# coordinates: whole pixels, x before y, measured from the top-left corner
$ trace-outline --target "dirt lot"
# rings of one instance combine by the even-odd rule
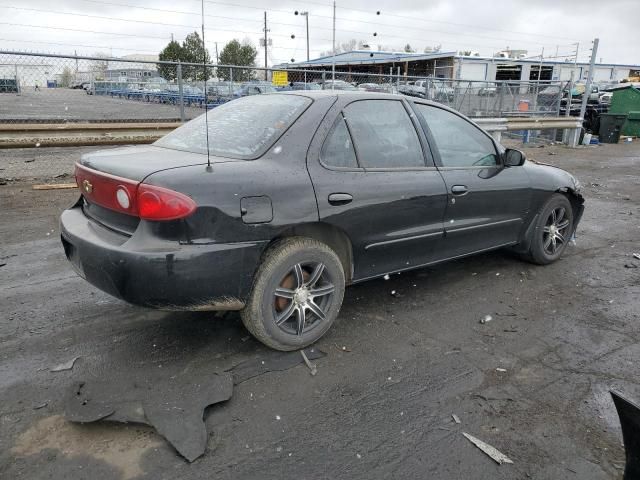
[[[624,460],[619,424],[607,390],[614,388],[640,401],[639,358],[640,267],[631,254],[640,250],[640,145],[635,143],[570,150],[562,147],[529,149],[528,156],[572,170],[583,182],[588,205],[574,245],[558,263],[543,268],[522,262],[506,252],[495,252],[348,288],[338,324],[316,345],[328,355],[317,361],[318,375],[311,376],[306,366],[261,374],[237,386],[231,400],[205,411],[209,447],[203,457],[189,465],[151,428],[137,425],[120,426],[104,423],[77,425],[63,420],[64,396],[75,381],[102,379],[122,390],[133,381],[153,381],[161,389],[174,390],[176,377],[200,382],[245,360],[269,357],[270,352],[247,335],[235,313],[219,319],[208,313],[172,313],[149,311],[127,305],[99,292],[76,276],[66,261],[58,237],[57,216],[78,194],[73,191],[32,191],[25,179],[0,187],[0,328],[0,479],[80,478],[101,479],[297,478],[570,479],[621,479]],[[465,431],[502,450],[515,464],[499,466],[461,436]],[[51,372],[49,368],[79,356],[72,371]],[[0,168],[16,153],[0,151]],[[478,323],[487,314],[494,318],[487,324]],[[69,159],[79,151],[68,149]]]

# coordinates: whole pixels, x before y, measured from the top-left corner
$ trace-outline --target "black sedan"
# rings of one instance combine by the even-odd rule
[[[282,350],[297,349],[315,342],[328,330],[338,315],[346,285],[377,277],[503,247],[510,247],[532,262],[545,265],[560,258],[574,232],[584,209],[578,180],[561,169],[525,161],[520,151],[505,149],[466,117],[441,105],[397,95],[324,90],[283,93],[245,97],[223,105],[173,131],[154,144],[94,152],[83,156],[76,166],[76,179],[83,195],[61,217],[61,235],[66,255],[78,273],[96,287],[131,303],[154,308],[176,310],[239,310],[248,330],[268,346]]]

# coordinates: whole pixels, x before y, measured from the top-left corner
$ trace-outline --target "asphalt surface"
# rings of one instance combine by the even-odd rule
[[[66,120],[70,121],[91,120],[102,120],[109,121],[127,119],[131,120],[180,119],[180,113],[179,106],[131,100],[103,95],[88,95],[84,90],[63,88],[49,89],[44,88],[36,91],[31,87],[23,89],[20,95],[9,93],[0,93],[0,123],[15,120],[32,120],[37,118],[40,122]],[[192,107],[185,107],[185,118],[190,119],[203,113],[203,109]]]
[[[501,250],[348,288],[338,324],[315,346],[327,354],[316,361],[318,372],[314,377],[303,363],[286,370],[261,372],[236,386],[230,400],[204,410],[208,445],[204,456],[189,465],[151,427],[98,422],[81,426],[64,421],[65,397],[74,382],[110,382],[115,390],[140,381],[155,383],[157,391],[175,393],[176,384],[186,381],[201,382],[242,362],[270,358],[271,352],[249,337],[236,314],[156,312],[130,306],[101,293],[76,276],[64,258],[57,226],[59,212],[75,199],[76,191],[32,191],[28,181],[16,181],[0,187],[0,340],[0,479],[130,479],[377,478],[490,479],[621,479],[624,457],[618,420],[608,390],[613,388],[640,401],[639,360],[640,267],[631,254],[640,250],[640,143],[569,149],[555,146],[528,150],[528,157],[567,168],[582,180],[588,205],[576,241],[558,263],[544,267],[530,265]],[[514,465],[498,465],[462,436],[464,431],[496,447],[514,461]],[[50,372],[51,368],[79,356],[72,370]],[[13,156],[12,151],[0,151],[0,168]],[[493,317],[489,323],[479,323],[486,314]]]

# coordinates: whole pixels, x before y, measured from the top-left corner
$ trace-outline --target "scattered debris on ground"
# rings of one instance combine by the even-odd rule
[[[107,381],[76,382],[69,391],[65,403],[65,418],[71,422],[84,423],[103,421],[123,423],[141,423],[154,427],[187,461],[192,462],[206,452],[207,432],[203,418],[205,408],[231,399],[234,386],[256,376],[269,372],[287,370],[305,362],[314,376],[317,370],[310,360],[324,357],[325,353],[313,348],[297,352],[285,352],[267,351],[257,358],[242,362],[221,374],[207,373],[205,378],[200,379],[194,378],[193,373],[158,379],[149,378],[142,382],[136,381],[124,386]]]
[[[32,186],[33,191],[34,190],[49,190],[70,189],[77,188],[77,185],[74,183],[62,183],[60,184],[37,184]]]
[[[296,352],[285,352],[267,351],[258,358],[245,361],[227,370],[233,375],[234,384],[237,385],[245,381],[262,374],[273,371],[281,371],[290,369],[304,362],[302,356]],[[324,357],[325,353],[316,348],[311,348],[303,350],[308,360],[315,360]]]
[[[75,363],[80,357],[77,356],[65,363],[60,364],[51,368],[50,371],[53,372],[57,372],[69,370],[72,370]]]
[[[305,350],[300,350],[300,352],[307,366],[310,370],[310,374],[314,377],[317,373],[317,370],[316,365],[311,363],[307,357],[304,351]]]
[[[461,422],[460,418],[455,414],[452,414],[452,418],[456,424],[460,424]]]
[[[480,319],[480,323],[483,324],[485,324],[489,322],[493,319],[491,315],[485,315],[484,317]]]
[[[513,464],[512,460],[492,446],[465,432],[462,432],[463,435],[478,448],[495,461],[499,464]]]
[[[88,423],[101,420],[122,423],[140,423],[150,425],[172,445],[187,461],[192,462],[205,452],[207,440],[207,433],[203,418],[205,408],[211,405],[229,400],[233,390],[232,376],[227,373],[221,375],[213,374],[207,375],[206,383],[195,383],[191,375],[170,379],[166,382],[160,382],[150,379],[146,382],[135,382],[125,386],[106,381],[82,382],[74,384],[65,401],[65,418],[71,422]]]

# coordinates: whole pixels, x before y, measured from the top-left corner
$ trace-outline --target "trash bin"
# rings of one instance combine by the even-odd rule
[[[604,113],[600,115],[600,120],[599,139],[601,143],[618,143],[620,135],[621,129],[627,118],[627,114],[620,114]]]
[[[609,113],[622,114],[628,114],[629,116],[626,123],[622,127],[621,131],[622,135],[635,136],[640,135],[640,125],[637,116],[640,111],[640,89],[635,88],[632,84],[624,87],[614,89],[609,110]],[[631,113],[635,114],[633,119]]]
[[[630,111],[628,114],[627,120],[623,127],[622,132],[625,135],[640,137],[640,111]]]

